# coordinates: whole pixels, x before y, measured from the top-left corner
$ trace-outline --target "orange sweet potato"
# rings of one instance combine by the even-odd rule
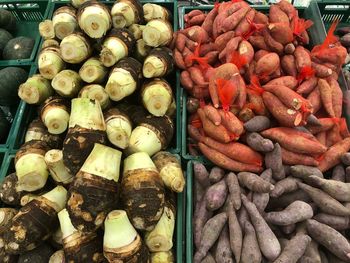
[[[257,94],[253,93],[248,93],[247,96],[248,94],[249,107],[253,110],[255,114],[259,115],[263,115],[266,116],[267,114],[267,110],[265,106],[264,102],[261,96]]]
[[[247,94],[246,87],[245,83],[242,77],[240,75],[239,79],[239,83],[238,88],[239,93],[237,99],[235,100],[235,104],[237,105],[239,109],[242,109],[246,103],[247,98]]]
[[[219,110],[219,111],[221,118],[221,123],[231,134],[231,138],[238,139],[240,135],[244,132],[244,127],[242,123],[232,112],[228,111],[229,112],[224,112],[223,110]]]
[[[327,112],[331,117],[335,117],[335,114],[333,106],[333,99],[332,88],[325,79],[319,79],[318,82],[318,86],[320,93],[321,100],[324,107]]]
[[[229,62],[231,58],[232,53],[237,49],[239,45],[242,40],[243,39],[239,36],[232,38],[231,40],[226,43],[226,47],[221,52],[219,55],[219,59],[226,62],[226,61]]]
[[[253,35],[249,37],[249,42],[258,50],[262,49],[265,50],[270,51],[269,47],[266,44],[263,36],[259,35]]]
[[[197,67],[191,67],[187,69],[190,74],[192,80],[195,84],[203,86],[208,85],[208,83],[205,79],[201,70]]]
[[[175,47],[174,52],[174,59],[177,67],[184,70],[185,69],[186,69],[185,63],[182,55],[179,50],[178,51]]]
[[[181,52],[182,52],[185,46],[187,37],[183,34],[179,32],[178,33],[176,37],[175,45],[177,50]]]
[[[214,20],[218,13],[218,10],[215,8],[213,8],[207,15],[205,19],[202,24],[202,28],[207,31],[208,35],[211,36],[212,34],[213,28],[213,24]]]
[[[315,71],[315,73],[316,77],[323,78],[325,78],[331,75],[332,74],[332,70],[326,66],[321,64],[315,63],[317,62],[312,62],[312,67]]]
[[[280,64],[280,60],[278,54],[272,52],[270,53],[265,55],[258,60],[256,66],[255,71],[257,75],[269,75],[271,74],[278,69]]]
[[[295,13],[295,7],[289,2],[285,0],[283,0],[277,3],[277,4],[280,9],[285,13],[286,13],[290,20],[294,15]]]
[[[215,43],[211,42],[204,44],[200,46],[199,56],[205,56],[208,52],[215,51],[216,51],[216,47],[217,48]]]
[[[284,50],[284,46],[279,42],[274,39],[267,28],[266,28],[261,32],[263,32],[264,40],[267,46],[271,51],[275,52],[280,55],[282,55]]]
[[[258,51],[254,53],[254,60],[257,61],[265,55],[270,53],[269,51],[262,49],[258,50]]]
[[[244,171],[258,173],[262,171],[262,167],[256,165],[246,164],[236,161],[217,151],[205,145],[205,144],[200,142],[198,145],[201,151],[210,161],[219,166],[227,170],[239,172]]]
[[[333,145],[337,143],[343,139],[340,133],[339,125],[334,125],[333,128],[332,128],[326,132],[327,139],[326,140],[326,145],[327,147],[331,147]]]
[[[293,43],[288,43],[284,48],[285,55],[286,54],[291,55],[294,53],[295,49],[295,47]]]
[[[298,153],[311,154],[321,154],[325,152],[327,148],[321,144],[315,139],[310,139],[305,137],[306,134],[302,132],[297,131],[296,129],[283,127],[277,127],[275,128],[271,128],[267,130],[262,131],[261,134],[262,136],[278,142],[282,147],[290,151]]]
[[[281,125],[288,127],[293,127],[297,126],[302,125],[304,124],[301,118],[298,118],[298,112],[294,110],[287,108],[276,96],[269,92],[264,92],[262,96],[263,98],[264,105],[268,108],[271,113]]]
[[[221,52],[227,45],[230,40],[235,37],[235,32],[233,31],[229,31],[223,34],[222,34],[215,39],[215,44],[218,51]]]
[[[320,125],[306,125],[306,127],[312,134],[316,134],[322,132],[330,130],[334,125],[335,123],[333,119],[331,118],[318,118]]]
[[[318,85],[313,89],[313,91],[308,95],[307,99],[311,104],[313,108],[313,112],[315,113],[318,112],[322,105],[321,101],[321,97],[320,92]]]
[[[254,49],[252,45],[247,41],[246,40],[242,40],[239,45],[238,50],[238,51],[240,55],[245,57],[247,65],[248,64],[250,64],[254,57]]]
[[[295,59],[293,55],[286,55],[281,58],[281,66],[283,71],[288,75],[295,77],[297,76],[297,71],[295,61]]]
[[[269,11],[269,22],[276,23],[285,23],[289,24],[289,19],[286,13],[283,12],[279,6],[275,5],[271,5]]]
[[[342,114],[343,95],[343,93],[341,89],[337,80],[338,79],[331,78],[329,78],[327,79],[331,87],[332,91],[332,103],[335,117],[340,118]]]
[[[239,23],[246,15],[251,8],[249,7],[251,6],[246,6],[239,9],[235,12],[230,15],[223,20],[222,24],[218,24],[218,26],[222,31],[223,32],[234,30]]]
[[[347,49],[342,46],[334,46],[336,47],[324,49],[320,52],[312,52],[312,56],[313,60],[315,58],[319,60],[319,61],[326,62],[336,65],[343,65],[345,61],[345,59],[347,55]]]
[[[267,16],[261,12],[257,11],[255,16],[253,22],[259,24],[267,24],[269,21]]]
[[[317,86],[318,80],[316,77],[312,77],[308,79],[303,81],[299,87],[297,88],[296,92],[300,94],[308,94],[313,91],[316,86]]]
[[[180,77],[180,82],[183,88],[184,87],[186,89],[191,90],[193,88],[194,84],[192,80],[189,72],[185,70],[181,72]]]
[[[287,87],[293,90],[295,90],[297,88],[298,82],[296,78],[292,76],[284,76],[282,77],[276,78],[272,80],[265,84],[266,85],[279,85]]]
[[[216,125],[220,125],[221,123],[221,116],[218,110],[214,107],[210,105],[205,105],[203,108],[205,114],[207,118],[208,118]]]
[[[327,136],[326,132],[321,132],[315,135],[316,139],[323,145],[326,146]]]
[[[219,53],[218,51],[211,51],[207,53],[207,55],[206,53],[204,57],[207,58],[207,63],[211,65],[215,64],[216,63],[218,59]]]
[[[282,160],[283,164],[288,165],[299,165],[314,166],[318,166],[318,161],[314,159],[314,158],[310,156],[305,154],[295,153],[291,151],[281,148],[282,156]]]
[[[300,72],[302,68],[307,67],[311,67],[311,58],[309,52],[302,46],[297,46],[294,53],[296,64],[297,70]]]
[[[209,37],[208,34],[202,27],[198,26],[193,26],[187,29],[186,28],[186,33],[187,37],[194,41],[198,43],[205,43],[209,41]]]
[[[350,150],[350,137],[348,137],[337,143],[331,147],[324,153],[323,157],[320,162],[318,169],[323,172],[324,172],[335,166],[341,162],[340,158],[341,158],[342,155]]]
[[[254,9],[250,9],[252,10],[249,10],[244,19],[243,18],[237,26],[235,30],[235,34],[238,36],[239,36],[248,31],[250,27],[250,25],[248,21],[248,19],[253,22],[256,11]]]
[[[269,31],[271,35],[275,40],[284,45],[285,45],[293,41],[293,32],[289,26],[289,23],[286,23],[280,22],[278,23],[270,23],[268,26]]]
[[[189,19],[188,23],[190,26],[197,25],[202,25],[202,24],[204,21],[206,17],[206,14],[202,14],[204,13],[200,14],[199,14]]]

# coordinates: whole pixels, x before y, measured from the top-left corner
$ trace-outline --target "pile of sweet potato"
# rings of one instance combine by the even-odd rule
[[[323,173],[341,162],[339,157],[350,150],[350,140],[346,120],[342,118],[343,106],[343,94],[338,82],[339,73],[344,63],[347,52],[334,34],[336,23],[332,24],[327,36],[322,44],[310,48],[307,29],[313,26],[311,21],[300,18],[296,9],[285,0],[270,6],[268,15],[252,9],[246,2],[240,1],[225,2],[218,4],[207,14],[199,10],[193,10],[185,16],[186,28],[177,32],[174,44],[174,57],[177,65],[181,70],[181,84],[188,92],[187,110],[189,114],[187,129],[189,136],[189,151],[191,155],[203,154],[213,163],[225,169],[238,172],[259,172],[274,165],[305,165],[318,167]]]
[[[350,165],[350,152],[341,156],[343,164],[339,165],[334,169],[330,179],[325,179],[323,173],[318,169],[314,167],[299,165],[284,168],[283,172],[284,178],[277,178],[274,170],[270,168],[263,171],[260,175],[248,172],[235,173],[226,171],[218,167],[214,167],[209,171],[206,166],[198,162],[193,162],[194,178],[194,190],[193,199],[194,204],[193,221],[194,263],[227,263],[231,262],[250,263],[270,262],[279,263],[331,263],[350,262],[350,250],[349,235],[350,223],[349,219],[350,211],[350,168],[344,169],[344,165]]]

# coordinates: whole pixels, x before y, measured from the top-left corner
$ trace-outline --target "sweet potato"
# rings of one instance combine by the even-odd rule
[[[251,6],[244,6],[229,16],[224,19],[222,24],[217,26],[219,26],[221,28],[222,32],[226,32],[229,31],[234,30],[239,23],[246,15],[251,8],[249,7]]]
[[[229,112],[224,112],[223,110],[219,110],[219,113],[221,117],[221,123],[235,138],[239,138],[240,135],[244,132],[244,128],[242,123],[232,112],[228,111]]]
[[[268,117],[264,116],[255,116],[255,117],[244,123],[244,128],[249,132],[259,132],[269,128],[271,124],[270,125],[270,120]]]
[[[233,31],[229,31],[222,34],[215,39],[215,44],[218,51],[221,52],[227,45],[229,41],[235,37],[235,32]],[[238,37],[237,40],[239,39]],[[238,47],[238,44],[237,45]]]
[[[286,13],[289,19],[292,19],[290,18],[294,17],[295,13],[295,7],[289,2],[285,0],[283,0],[277,3],[277,4],[280,9],[285,13]]]
[[[332,88],[325,79],[319,79],[318,81],[318,85],[322,102],[323,105],[328,114],[332,117],[335,117],[335,114],[333,106],[333,94]]]
[[[314,114],[310,114],[307,119],[307,124],[311,125],[320,126],[321,124],[319,120]]]
[[[261,96],[257,94],[248,92],[248,99],[250,107],[252,108],[255,114],[260,115],[266,116],[267,114],[267,110],[263,101],[263,100]]]
[[[267,259],[272,261],[276,259],[279,255],[281,251],[281,247],[275,235],[266,222],[259,212],[254,204],[248,200],[246,196],[242,194],[241,197],[243,204],[247,211],[251,220],[251,222],[255,229],[260,249],[262,253]]]
[[[254,60],[257,61],[262,57],[265,55],[269,54],[270,52],[266,50],[262,49],[258,50],[258,51],[254,53]]]
[[[221,168],[216,166],[214,166],[211,170],[209,174],[209,180],[211,184],[216,183],[220,181],[224,176],[225,175],[225,171]]]
[[[245,83],[242,77],[240,75],[239,77],[239,84],[237,88],[238,88],[238,94],[239,92],[237,99],[235,100],[235,104],[237,105],[239,109],[241,109],[246,105],[247,97],[247,93]]]
[[[287,244],[279,256],[274,262],[275,263],[279,263],[296,262],[302,257],[308,245],[311,241],[311,237],[307,235],[303,235],[299,234],[300,235],[295,235]]]
[[[228,218],[229,233],[230,239],[230,246],[236,260],[236,262],[240,262],[241,253],[242,247],[242,239],[243,241],[242,235],[242,231],[236,215],[236,213],[231,204],[230,206],[229,204],[227,212]]]
[[[213,25],[214,20],[218,13],[218,10],[215,8],[213,8],[207,15],[205,19],[202,24],[202,28],[207,31],[208,35],[210,36],[212,35]]]
[[[229,233],[227,224],[226,224],[221,232],[217,243],[215,256],[216,262],[220,262],[233,263],[233,258],[232,252],[230,246]]]
[[[201,236],[201,240],[199,248],[194,257],[194,262],[196,263],[200,263],[201,261],[206,255],[209,250],[214,244],[218,238],[227,220],[227,216],[226,213],[220,213],[208,220],[204,226],[202,232]]]
[[[269,21],[267,15],[266,15],[263,13],[259,11],[256,11],[256,14],[255,14],[253,22],[259,24],[267,24]]]
[[[197,67],[191,67],[186,70],[190,73],[191,78],[195,84],[202,86],[208,85],[208,82],[206,81],[204,76],[201,70]]]
[[[198,43],[194,41],[189,39],[190,38],[186,38],[185,43],[185,45],[190,51],[194,52],[198,45]]]
[[[244,225],[244,235],[242,247],[241,259],[240,263],[260,263],[262,259],[261,251],[260,250],[256,235],[254,228],[249,221],[246,221]]]
[[[329,147],[330,147],[335,144],[339,142],[343,139],[340,133],[340,130],[338,125],[334,125],[330,130],[326,132],[326,146]]]
[[[271,5],[269,11],[269,19],[270,23],[276,23],[278,22],[285,23],[289,24],[289,19],[286,13],[283,12],[279,6],[275,5]]]
[[[269,201],[269,193],[261,193],[255,192],[253,193],[252,194],[252,202],[253,202],[260,213],[263,213]],[[266,169],[262,174],[261,172],[260,178],[266,181],[267,182],[271,182],[272,176],[272,170],[270,169]]]
[[[202,186],[204,188],[208,188],[206,187],[210,186],[209,179],[209,173],[206,168],[202,163],[196,161],[193,163],[194,171],[194,176],[195,180],[199,182]]]
[[[290,167],[290,174],[294,177],[301,179],[305,182],[308,183],[313,182],[308,178],[312,175],[315,175],[321,178],[323,178],[323,174],[322,173],[318,168],[309,166],[301,165],[295,165]]]
[[[246,40],[242,40],[239,45],[238,50],[238,51],[240,55],[245,57],[247,65],[248,64],[250,64],[254,57],[254,49],[252,45],[247,41]]]
[[[350,221],[349,217],[340,216],[332,215],[324,213],[318,213],[312,218],[314,219],[321,223],[325,224],[337,230],[344,230],[348,229]]]
[[[200,10],[196,9],[191,11],[186,15],[185,21],[187,21],[185,22],[190,21],[188,20],[198,15],[200,15],[204,13]]]
[[[275,198],[271,197],[269,203],[267,207],[267,210],[272,211],[270,210],[275,210],[275,209],[287,207],[289,205],[293,202],[297,200],[303,201],[306,202],[310,202],[311,200],[309,196],[303,191],[299,189],[299,190],[294,191],[289,193],[286,193],[277,198]]]
[[[219,52],[217,51],[212,51],[208,52],[207,54],[205,54],[204,58],[206,58],[208,63],[208,64],[212,65],[215,64],[218,58]]]
[[[247,136],[247,144],[253,149],[257,151],[265,152],[269,152],[273,150],[274,148],[274,146],[271,140],[267,139],[265,139],[258,133],[252,132],[254,133],[249,133]]]
[[[316,77],[312,77],[308,79],[303,81],[299,87],[297,88],[296,92],[300,94],[308,94],[313,91],[316,86],[317,86],[318,80]]]
[[[332,70],[329,68],[321,64],[320,64],[313,62],[312,63],[312,67],[315,71],[315,73],[316,77],[323,78],[325,78],[331,75],[332,74]]]
[[[194,41],[198,43],[206,43],[209,39],[208,33],[201,27],[199,26],[193,26],[187,29],[186,28],[186,33],[187,37]]]
[[[217,47],[215,43],[211,42],[204,44],[200,46],[199,56],[205,56],[208,52],[215,51]]]
[[[246,122],[253,118],[255,115],[252,109],[245,107],[241,110],[240,111],[238,115],[239,120],[240,120],[245,123]]]
[[[327,194],[323,191],[318,189],[302,183],[298,183],[299,188],[306,192],[317,206],[323,211],[326,213],[328,213],[341,216],[346,216],[350,215],[350,209],[344,206],[338,201]]]
[[[292,192],[298,189],[298,187],[297,182],[301,182],[301,180],[300,179],[289,176],[279,181],[274,185],[275,187],[270,194],[272,198],[273,197],[276,198],[282,195],[282,194]]]
[[[281,67],[284,72],[288,75],[295,77],[297,76],[297,71],[295,63],[295,59],[293,55],[284,55],[281,59]]]
[[[196,205],[201,201],[205,191],[204,190],[200,183],[199,182],[195,180],[194,183],[194,202]]]
[[[218,110],[212,106],[208,104],[203,107],[204,112],[207,118],[211,120],[215,125],[220,125],[221,123],[221,118],[220,114]]]
[[[321,98],[320,91],[318,86],[318,84],[308,96],[307,99],[309,101],[313,108],[313,112],[318,112],[321,107]]]
[[[231,141],[231,139],[229,133],[225,127],[221,125],[216,125],[209,120],[205,115],[204,111],[202,109],[198,109],[197,113],[202,123],[205,134],[218,141],[224,143]]]
[[[271,51],[275,52],[279,55],[283,55],[284,47],[281,43],[277,41],[272,37],[267,28],[266,28],[261,32],[263,32],[264,40],[267,46]]]
[[[191,78],[190,74],[187,70],[183,70],[180,75],[180,82],[183,88],[184,87],[186,89],[190,90],[192,89],[194,84]]]
[[[335,124],[334,120],[331,118],[318,118],[320,125],[306,125],[306,128],[313,134],[317,134],[317,133],[330,130]]]
[[[194,223],[193,221],[194,231],[194,243],[197,250],[200,246],[200,245],[202,238],[201,236],[203,227],[208,220],[212,217],[212,212],[206,209],[206,199],[204,195],[202,198],[197,204],[194,211],[193,217]]]
[[[225,180],[222,180],[214,184],[209,187],[208,188],[205,195],[206,199],[206,206],[209,211],[214,211],[220,208],[225,202],[227,195],[228,189],[227,191],[227,186]]]
[[[327,147],[327,142],[326,144],[327,138],[327,136],[326,132],[320,132],[321,133],[317,133],[315,136],[318,141],[323,145]]]
[[[320,177],[314,176],[309,176],[310,180],[318,187],[320,188],[334,198],[341,202],[349,202],[350,200],[350,183],[346,183],[330,179],[318,178]]]
[[[334,114],[336,118],[340,118],[342,114],[343,97],[343,93],[341,89],[337,80],[338,79],[329,78],[328,80],[332,90],[332,104],[334,112]]]
[[[332,173],[331,179],[337,181],[345,183],[346,182],[345,179],[345,170],[342,164],[339,164],[337,165],[333,168]]]
[[[263,36],[259,35],[254,35],[249,37],[249,40],[253,47],[255,47],[255,49],[260,49],[270,51],[270,49],[267,45]]]
[[[284,45],[285,45],[293,41],[293,32],[291,28],[289,27],[289,23],[278,22],[276,23],[269,23],[268,28],[271,35],[275,40]]]
[[[302,135],[302,132],[298,132],[297,130],[291,128],[281,127],[271,128],[267,130],[262,131],[261,134],[264,137],[274,140],[280,144],[284,148],[291,151],[299,153],[314,154],[319,154],[323,153],[328,149],[322,145],[314,139],[306,138],[306,134]]]
[[[281,179],[285,178],[285,171],[282,162],[282,154],[280,145],[277,143],[274,144],[274,148],[272,151],[265,154],[265,164],[266,168],[271,168],[272,170],[272,177],[277,180],[281,180]]]
[[[174,52],[174,60],[177,67],[183,70],[187,69],[186,68],[186,66],[182,55],[179,50],[178,51],[175,47]]]
[[[201,151],[210,161],[219,166],[225,169],[233,171],[242,171],[257,172],[261,172],[262,168],[261,166],[260,166],[249,164],[242,163],[234,160],[221,153],[214,149],[209,147],[202,143],[199,143],[198,145]]]
[[[273,190],[274,186],[257,175],[253,173],[245,172],[241,172],[239,173],[238,174],[238,179],[241,185],[249,189],[254,192],[265,193],[270,192]]]
[[[223,49],[219,55],[219,59],[226,62],[230,62],[232,54],[232,52],[236,51],[238,47],[242,40],[243,39],[239,36],[238,36],[231,39],[227,42],[224,44],[226,44],[224,49]]]
[[[187,37],[183,34],[180,32],[178,32],[175,43],[175,46],[178,51],[182,52],[185,46]]]
[[[272,80],[265,84],[266,85],[279,85],[287,87],[293,90],[295,90],[297,88],[298,84],[298,82],[296,78],[292,76],[284,76]]]
[[[320,244],[327,248],[331,252],[339,258],[347,262],[349,261],[350,257],[350,244],[346,238],[334,229],[324,224],[320,223],[310,218],[307,222],[307,229],[310,236]]]
[[[311,240],[311,241],[308,245],[303,256],[299,259],[298,263],[328,263],[321,260],[321,257],[318,243],[313,240]],[[307,234],[307,230],[305,229],[305,233],[302,234]],[[305,228],[306,228],[306,222],[305,224]]]
[[[206,14],[202,14],[204,13],[200,14],[199,14],[189,19],[188,24],[192,26],[195,25],[202,25],[202,24],[204,21],[206,17]]]
[[[301,117],[299,112],[295,110],[289,108],[284,104],[283,104],[279,98],[270,92],[264,92],[262,96],[265,105],[269,110],[270,112],[281,125],[288,127],[293,127],[304,124]]]
[[[214,258],[210,253],[209,251],[206,256],[206,257],[203,258],[201,262],[202,263],[216,263],[216,262]]]
[[[276,225],[280,225],[284,226],[297,223],[313,217],[313,212],[312,207],[308,204],[302,201],[295,201],[283,210],[282,211],[266,213],[265,218],[265,220],[269,223]]]
[[[344,64],[347,53],[347,51],[344,47],[340,45],[341,46],[335,46],[331,48],[327,48],[322,50],[322,52],[312,52],[312,57],[314,61],[314,57],[315,58],[323,62],[330,63],[336,65],[342,65]]]
[[[318,166],[319,162],[314,158],[311,156],[304,154],[296,153],[287,150],[283,148],[281,150],[282,156],[282,160],[283,164],[290,165],[301,165],[314,166]]]
[[[256,13],[255,9],[250,9],[244,19],[242,19],[235,29],[235,34],[238,35],[242,35],[242,34],[247,32],[250,28],[250,25],[248,21],[253,21]]]
[[[261,75],[269,75],[275,71],[279,68],[280,61],[279,56],[275,53],[271,52],[271,53],[265,55],[258,60],[257,63],[255,70],[256,74]]]
[[[342,163],[348,166],[350,165],[350,152],[348,152],[344,153],[341,157],[341,159]]]
[[[332,146],[325,152],[321,161],[318,167],[322,172],[326,171],[331,168],[340,163],[340,158],[342,155],[350,150],[350,138],[348,137],[339,142]]]
[[[296,66],[299,73],[303,67],[311,67],[311,58],[309,52],[302,46],[297,46],[294,53],[296,64]]]
[[[286,55],[292,55],[294,53],[295,49],[295,47],[293,43],[289,43],[284,47],[284,51]],[[294,59],[294,56],[293,57]]]

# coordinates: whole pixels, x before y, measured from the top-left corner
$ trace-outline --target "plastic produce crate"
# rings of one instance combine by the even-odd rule
[[[185,186],[184,192],[177,194],[176,205],[176,223],[174,231],[173,250],[173,254],[176,259],[177,263],[184,263],[184,251],[185,246],[184,235],[185,210],[185,194],[187,190]],[[16,151],[7,152],[0,148],[0,163],[2,163],[0,171],[0,182],[2,182],[5,177],[11,173],[15,172],[14,160]],[[0,200],[0,208],[5,206]],[[175,155],[179,160],[181,159],[179,155]]]
[[[346,0],[341,1],[332,1],[330,0],[326,1],[322,0],[318,2],[318,4],[321,14],[322,20],[324,23],[327,29],[328,29],[331,24],[335,19],[339,19],[339,23],[338,27],[343,26],[349,26],[350,18],[350,2]]]
[[[173,153],[180,153],[181,149],[181,102],[182,104],[181,95],[181,89],[177,83],[178,79],[175,71],[169,75],[165,78],[173,88],[174,96],[176,96],[176,118],[174,119],[174,123],[175,129],[173,138],[168,150]],[[140,1],[142,4],[149,3],[153,3],[161,5],[165,7],[172,13],[173,17],[173,25],[174,33],[178,28],[178,15],[177,0],[164,0],[166,1],[154,0],[149,1],[145,0]],[[56,10],[60,7],[67,5],[71,1],[64,0],[62,1],[52,2],[49,10],[48,11],[48,18],[51,19],[55,10]],[[18,148],[23,142],[23,133],[16,141],[14,149],[18,149]],[[114,4],[115,1],[99,1],[110,7]],[[35,61],[37,61],[43,40],[41,39],[37,56]],[[23,121],[27,124],[33,119],[28,120]],[[27,125],[22,125],[23,128],[27,127]]]
[[[18,133],[19,126],[19,122],[21,118],[25,113],[25,103],[19,99],[18,98],[18,102],[14,105],[9,107],[5,106],[1,106],[7,118],[10,122],[10,129],[7,136],[1,140],[0,141],[0,149],[3,148],[12,148],[13,145],[15,141],[15,138]],[[34,71],[34,67],[30,65],[17,65],[19,66],[14,65],[10,67],[18,67],[22,68],[27,71],[29,76],[31,76],[32,75]],[[4,68],[6,68],[6,66],[1,66],[0,64],[0,70]]]
[[[307,19],[311,19],[314,23],[314,24],[308,31],[310,38],[310,42],[311,46],[313,46],[322,43],[326,35],[326,31],[321,19],[321,14],[316,1],[312,1],[307,8],[303,7],[297,7],[300,16]],[[206,159],[202,156],[194,156],[190,155],[188,151],[187,128],[187,111],[186,102],[187,94],[184,89],[182,99],[183,99],[182,118],[182,134],[181,153],[183,158],[189,160],[195,159],[198,160],[202,160]],[[188,6],[180,8],[182,9],[180,13],[183,14],[180,18],[179,21],[180,28],[184,28],[184,19],[183,15],[195,9],[199,9],[205,11],[211,10],[213,6],[206,5],[208,6],[204,6],[190,7]],[[347,90],[346,82],[342,73],[341,73],[338,81],[343,91]],[[252,7],[259,11],[264,12],[268,12],[270,6],[259,6],[253,5]],[[347,120],[348,127],[350,127],[350,116],[346,116],[344,110],[345,107],[343,107],[343,116],[345,116]],[[180,82],[178,78],[178,86]]]
[[[38,27],[39,23],[44,20],[47,16],[50,9],[50,1],[46,0],[0,0],[0,7],[9,10],[14,15],[17,21],[16,31],[11,33],[15,37],[23,36],[31,38],[35,40],[34,46],[30,57],[26,59],[12,60],[0,60],[0,66],[5,65],[18,65],[30,62],[34,62],[37,51],[40,41],[40,37]]]

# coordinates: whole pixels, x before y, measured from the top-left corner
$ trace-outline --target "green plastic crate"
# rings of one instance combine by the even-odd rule
[[[310,19],[314,22],[314,25],[308,30],[310,38],[311,46],[313,46],[322,43],[326,35],[326,31],[321,19],[321,14],[316,1],[312,1],[308,8],[302,7],[297,7],[300,16],[305,18]],[[188,153],[187,128],[187,111],[186,102],[187,94],[184,89],[182,99],[183,99],[182,108],[182,133],[181,154],[184,159],[189,160],[206,160],[202,155],[198,156],[193,156]],[[199,9],[205,11],[211,10],[214,6],[206,5],[207,6],[188,7],[190,6],[182,7],[180,11],[181,15],[182,15],[179,20],[180,28],[184,28],[184,19],[183,15],[195,9]],[[346,82],[342,73],[341,73],[338,81],[343,91],[347,90]],[[268,12],[269,6],[253,6],[257,10],[263,12]],[[343,116],[345,116],[347,120],[348,127],[350,127],[350,116],[346,116],[344,110],[345,107],[343,107]],[[178,86],[180,82],[178,79]]]
[[[35,40],[34,46],[30,57],[26,59],[12,60],[0,60],[0,66],[5,65],[19,65],[24,64],[30,62],[34,62],[39,45],[40,41],[40,37],[38,27],[39,23],[45,19],[46,19],[48,14],[50,3],[48,0],[0,0],[0,8],[4,8],[10,11],[16,17],[17,23],[15,32],[11,32],[14,37],[22,36],[29,37]]]
[[[350,2],[346,0],[342,1],[333,1],[330,0],[326,1],[322,0],[318,2],[318,4],[321,14],[322,20],[324,23],[327,29],[328,29],[331,24],[335,19],[339,19],[339,23],[338,27],[341,26],[349,26],[350,20]]]
[[[177,263],[184,263],[184,253],[185,249],[184,234],[185,210],[185,196],[186,188],[183,193],[177,194],[176,205],[177,210],[176,213],[176,223],[174,232],[173,253]],[[2,149],[0,149],[0,163],[2,163],[0,171],[0,184],[6,176],[14,172],[15,172],[14,158],[15,158],[16,151],[5,151]],[[5,206],[0,200],[0,207]],[[180,156],[176,154],[176,157],[180,160]]]
[[[19,119],[25,114],[25,110],[24,103],[18,99],[18,102],[14,105],[10,107],[2,107],[4,108],[4,112],[7,113],[7,118],[10,120],[11,126],[7,137],[2,140],[0,140],[0,149],[3,148],[12,148],[13,145],[15,140],[15,136],[17,135],[18,131]],[[22,68],[27,71],[29,76],[31,76],[35,71],[34,72],[34,67],[30,65],[15,65],[12,67],[18,67]],[[4,68],[6,68],[6,66],[1,66],[0,64],[0,70]]]

